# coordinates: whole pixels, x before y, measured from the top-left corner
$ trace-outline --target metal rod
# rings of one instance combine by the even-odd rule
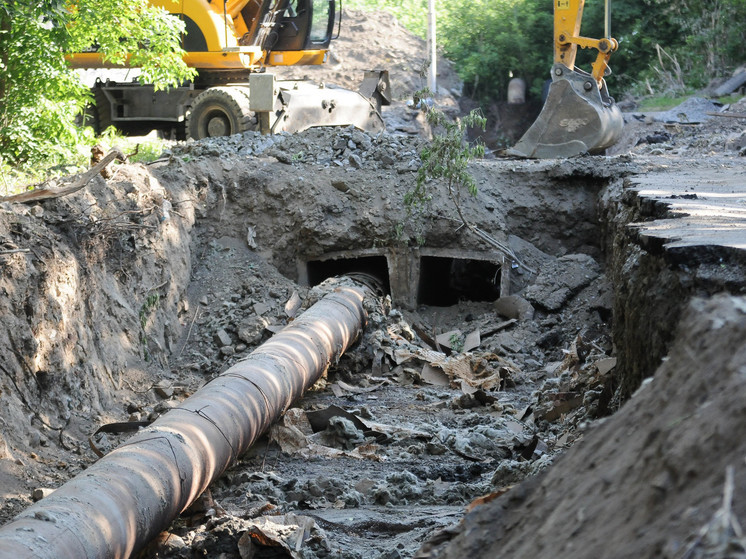
[[[611,36],[611,21],[610,4],[610,0],[605,0],[604,4],[605,10],[605,22],[604,37],[610,40]]]
[[[224,0],[223,12],[224,20],[224,25],[225,41],[224,48],[227,49],[229,45],[228,44],[228,19],[227,4],[227,0]]]
[[[433,97],[437,96],[437,40],[436,19],[435,0],[429,0],[428,3],[428,51],[429,64],[428,73],[428,86]]]
[[[0,558],[37,559],[128,558],[165,529],[324,373],[356,339],[367,320],[362,300],[372,292],[361,283],[345,278],[329,293],[278,334],[151,425],[42,500],[27,509],[0,529]]]

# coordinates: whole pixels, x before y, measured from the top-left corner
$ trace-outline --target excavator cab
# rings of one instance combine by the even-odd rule
[[[610,56],[618,47],[617,41],[610,36],[609,0],[606,0],[606,20],[605,39],[593,39],[580,36],[580,28],[585,0],[554,0],[554,63],[551,74],[552,82],[542,110],[537,119],[513,148],[506,151],[510,155],[531,158],[547,158],[570,157],[587,153],[599,153],[617,142],[623,127],[623,117],[613,98],[609,96],[604,77],[610,73],[608,62]],[[588,73],[574,67],[578,47],[595,49],[599,52],[592,66],[592,72]]]
[[[336,14],[336,2],[328,0],[277,0],[273,2],[250,2],[239,12],[250,31],[241,38],[243,43],[251,43],[265,51],[273,50],[284,51],[297,51],[327,49],[332,39]]]

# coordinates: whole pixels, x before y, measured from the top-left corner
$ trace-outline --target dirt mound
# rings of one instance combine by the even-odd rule
[[[313,67],[290,67],[282,69],[281,75],[293,79],[308,77],[316,81],[335,84],[353,90],[357,89],[365,71],[376,69],[389,70],[393,99],[400,102],[410,100],[414,92],[424,88],[427,84],[428,51],[426,41],[407,30],[388,12],[365,12],[344,8],[340,37],[331,43],[328,63]],[[453,104],[455,98],[461,95],[461,82],[449,61],[439,56],[437,61],[438,75],[438,97],[440,101]]]
[[[392,16],[386,12],[364,12],[345,8],[342,17],[342,30],[339,38],[332,42],[328,63],[320,66],[276,68],[272,70],[280,77],[291,79],[307,78],[317,82],[332,84],[356,91],[360,86],[365,71],[377,69],[388,70],[393,101],[391,106],[383,107],[382,112],[388,131],[416,135],[429,136],[430,129],[421,112],[408,106],[415,92],[423,89],[427,84],[428,51],[426,41],[407,30]],[[437,91],[434,97],[438,106],[450,114],[458,114],[462,83],[451,63],[440,55],[437,61]]]

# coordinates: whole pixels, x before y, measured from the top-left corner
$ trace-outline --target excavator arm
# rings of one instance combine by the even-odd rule
[[[585,0],[554,0],[554,63],[551,76],[552,82],[543,108],[537,119],[515,146],[508,150],[508,154],[521,157],[542,158],[569,157],[582,154],[599,152],[616,143],[623,127],[623,119],[620,111],[608,93],[604,77],[611,72],[608,65],[611,54],[617,50],[618,42],[610,36],[609,0],[606,0],[605,38],[595,39],[581,36],[580,31]],[[578,48],[590,48],[598,51],[590,74],[577,68],[575,62]]]

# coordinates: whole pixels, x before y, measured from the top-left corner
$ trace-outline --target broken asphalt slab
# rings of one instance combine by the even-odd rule
[[[638,205],[657,219],[633,224],[642,239],[656,239],[665,249],[676,249],[696,247],[722,247],[741,251],[746,249],[746,173],[741,165],[708,167],[696,170],[689,168],[685,170],[667,169],[629,179],[628,187],[638,199]]]

